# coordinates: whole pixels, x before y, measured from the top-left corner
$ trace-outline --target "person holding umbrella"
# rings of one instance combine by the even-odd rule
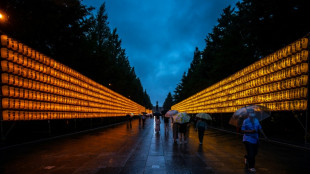
[[[256,172],[255,165],[255,155],[256,157],[258,151],[259,137],[258,132],[260,131],[263,136],[267,139],[266,135],[265,135],[259,122],[255,117],[256,115],[254,111],[254,109],[250,108],[251,109],[247,109],[248,118],[247,118],[244,120],[242,125],[241,128],[242,133],[244,133],[243,138],[243,143],[245,144],[245,148],[247,153],[244,157],[245,157],[245,164],[248,165],[250,173],[251,172]]]
[[[178,128],[179,136],[178,134],[179,140],[179,144],[186,143],[187,143],[186,138],[185,136],[186,132],[187,125],[190,120],[190,118],[187,114],[186,112],[183,112],[176,114],[174,121],[176,123],[178,123]]]
[[[195,130],[198,131],[198,135],[200,144],[200,146],[203,142],[204,133],[207,128],[207,124],[204,119],[197,117],[196,127]]]
[[[160,117],[161,116],[157,115],[155,117],[155,132],[158,133],[159,133],[160,129],[160,123],[161,125]]]
[[[171,122],[172,126],[173,134],[174,143],[176,143],[178,138],[178,124],[179,123],[175,122],[176,116],[177,113],[178,115],[178,111],[174,110],[169,110],[165,115],[165,117],[169,117],[171,118]]]

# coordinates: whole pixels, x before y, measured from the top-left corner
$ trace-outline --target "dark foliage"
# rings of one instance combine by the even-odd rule
[[[108,17],[105,11],[105,3],[102,4],[96,16],[91,15],[93,8],[82,5],[80,0],[0,0],[0,10],[5,12],[9,17],[8,21],[4,24],[0,24],[0,30],[6,34],[47,55],[89,77],[99,83],[148,108],[152,108],[149,96],[143,89],[142,85],[139,79],[136,75],[133,67],[131,67],[127,57],[125,51],[121,46],[121,42],[116,29],[111,30],[108,25]]]
[[[306,35],[310,30],[310,23],[305,20],[310,18],[309,1],[303,0],[244,0],[236,4],[236,9],[229,7],[225,8],[221,16],[218,20],[218,24],[214,27],[212,32],[208,34],[205,40],[206,45],[202,53],[196,48],[193,60],[187,73],[184,74],[180,82],[175,89],[174,100],[177,103],[229,76],[242,69],[263,57]]]
[[[164,102],[163,107],[165,111],[166,109],[166,111],[171,109],[171,107],[173,104],[173,99],[171,93],[169,92]]]

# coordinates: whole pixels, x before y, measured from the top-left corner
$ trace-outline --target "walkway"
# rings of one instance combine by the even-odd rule
[[[197,133],[190,127],[189,142],[185,144],[178,145],[173,143],[171,128],[168,133],[164,131],[163,123],[162,122],[160,134],[154,133],[154,128],[153,119],[147,119],[145,126],[139,125],[138,120],[134,120],[131,127],[125,123],[91,132],[53,140],[47,142],[1,151],[0,158],[0,173],[11,174],[25,174],[42,173],[67,174],[71,173],[78,174],[140,173],[150,174],[153,173],[167,174],[180,173],[195,173],[242,174],[246,173],[243,162],[243,157],[244,149],[240,136],[225,133],[209,129],[206,133],[203,146],[199,146]],[[262,142],[256,164],[257,173],[270,174],[291,174],[296,173],[301,174],[310,172],[310,152],[293,149],[269,143]]]

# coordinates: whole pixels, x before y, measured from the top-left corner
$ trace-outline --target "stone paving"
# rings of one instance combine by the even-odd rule
[[[53,173],[56,174],[88,174],[141,173],[150,174],[154,173],[165,174],[173,174],[202,173],[211,174],[215,173],[222,174],[239,174],[247,173],[243,163],[244,146],[241,141],[241,136],[218,131],[211,129],[207,129],[203,145],[199,145],[197,132],[195,132],[191,124],[190,130],[188,144],[177,144],[173,142],[171,128],[165,132],[163,120],[161,126],[161,130],[158,134],[154,132],[154,123],[153,119],[147,119],[145,126],[141,125],[138,120],[132,121],[132,125],[124,123],[90,132],[52,140],[45,142],[3,150],[1,150],[0,163],[0,173],[11,174]],[[310,151],[300,150],[266,142],[261,142],[256,163],[257,173],[268,174],[304,174],[308,174],[310,170]]]

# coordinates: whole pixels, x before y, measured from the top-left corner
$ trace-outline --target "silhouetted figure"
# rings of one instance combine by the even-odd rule
[[[158,101],[156,101],[156,110],[158,113]]]
[[[160,116],[156,116],[155,119],[155,132],[158,133],[159,133],[160,129],[160,125],[161,121],[160,120]]]
[[[204,143],[203,142],[204,133],[207,128],[207,123],[205,122],[206,121],[200,118],[197,118],[196,129],[195,127],[196,132],[198,129],[198,135],[200,144]]]
[[[185,135],[186,133],[187,127],[187,123],[181,123],[183,124],[179,124],[179,130],[178,128],[179,133],[178,137],[179,135],[179,144],[186,143],[187,143]]]
[[[142,125],[144,128],[145,124],[146,116],[144,113],[142,116]]]
[[[179,125],[178,127],[179,124],[175,122],[174,121],[174,117],[172,116],[171,118],[170,116],[172,125],[173,135],[174,143],[176,143],[178,138],[178,129]]]
[[[139,128],[141,125],[142,119],[142,115],[139,115]]]
[[[165,131],[169,131],[169,117],[164,117],[164,119]]]
[[[126,115],[127,121],[127,127],[132,128],[132,122],[131,124],[132,118],[129,114]]]

